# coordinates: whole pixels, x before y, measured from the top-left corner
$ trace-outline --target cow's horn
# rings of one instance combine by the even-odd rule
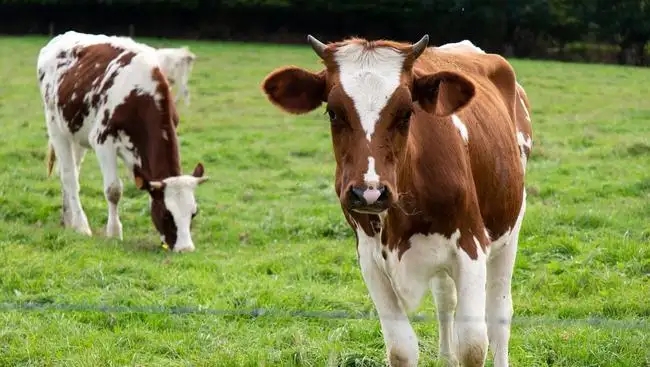
[[[424,51],[428,45],[429,39],[429,35],[425,34],[417,43],[413,44],[411,48],[411,52],[410,52],[414,60],[418,58]]]
[[[325,53],[326,45],[314,37],[308,34],[307,38],[312,47],[315,52],[321,59],[324,58]]]

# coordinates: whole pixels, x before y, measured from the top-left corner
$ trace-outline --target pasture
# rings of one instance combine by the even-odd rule
[[[48,41],[45,37],[0,38],[0,123],[3,129],[0,152],[0,366],[382,366],[385,360],[383,340],[377,318],[328,318],[334,311],[353,314],[375,312],[357,266],[353,231],[347,227],[333,189],[334,166],[327,118],[322,109],[303,117],[284,114],[267,102],[258,87],[266,73],[288,63],[316,70],[320,67],[310,45],[286,46],[143,40],[154,47],[188,45],[198,57],[190,82],[193,103],[188,108],[179,102],[181,158],[185,173],[201,160],[211,179],[196,190],[200,211],[192,230],[197,252],[179,255],[161,250],[148,213],[147,194],[138,191],[121,167],[125,190],[120,206],[125,240],[121,242],[101,236],[107,213],[97,161],[92,151],[87,154],[81,172],[81,200],[95,234],[91,239],[59,227],[61,196],[58,176],[46,178],[45,158],[47,139],[35,68],[38,49]],[[513,283],[515,313],[510,348],[512,366],[650,366],[650,103],[649,70],[624,67],[511,60],[532,103],[534,142],[527,175],[528,209],[523,226]],[[421,366],[437,366],[437,328],[431,295],[426,297],[418,312],[425,320],[412,323],[421,341]],[[175,307],[207,312],[173,313]],[[249,315],[256,308],[267,312],[257,317]]]

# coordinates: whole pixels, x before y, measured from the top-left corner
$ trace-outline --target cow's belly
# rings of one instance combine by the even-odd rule
[[[95,130],[95,124],[93,124],[91,119],[87,118],[81,128],[73,134],[73,140],[78,144],[88,149],[92,148],[91,140],[92,131]]]
[[[430,287],[431,279],[439,272],[450,272],[455,265],[454,259],[458,248],[457,244],[460,237],[460,231],[455,233],[449,238],[439,234],[424,235],[416,234],[410,238],[410,248],[398,259],[398,249],[391,251],[386,246],[382,246],[378,236],[374,237],[368,237],[362,229],[357,229],[359,261],[364,266],[376,266],[386,278],[369,281],[388,281],[395,294],[405,310],[410,311],[418,307],[423,296]]]

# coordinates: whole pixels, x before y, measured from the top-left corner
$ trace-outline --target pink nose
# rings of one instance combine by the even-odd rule
[[[349,204],[353,207],[375,206],[381,204],[388,204],[389,193],[387,189],[383,184],[378,187],[356,187],[352,186],[348,192]]]
[[[377,189],[366,189],[363,193],[363,197],[367,204],[372,204],[376,202],[381,195],[381,192]]]

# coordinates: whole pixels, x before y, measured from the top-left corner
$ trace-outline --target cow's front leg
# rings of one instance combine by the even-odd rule
[[[457,303],[456,287],[453,280],[446,271],[441,271],[436,273],[431,281],[431,287],[436,307],[439,330],[439,352],[441,359],[445,361],[446,366],[455,367],[459,365],[454,348],[455,348],[456,339],[454,333],[454,322],[453,318]]]
[[[95,147],[96,155],[97,155],[103,178],[103,185],[105,197],[108,205],[108,218],[106,228],[106,237],[112,237],[123,238],[122,231],[122,225],[119,216],[118,205],[122,195],[123,189],[122,182],[118,176],[117,163],[117,153],[112,144],[106,144]]]
[[[358,250],[359,262],[363,278],[378,314],[386,347],[389,366],[394,367],[408,367],[417,366],[419,354],[417,338],[411,325],[406,313],[401,306],[388,278],[379,266],[375,259],[374,253],[378,246],[377,239],[365,235],[364,230],[358,230]]]
[[[485,307],[486,301],[486,256],[482,249],[477,245],[476,251],[477,257],[473,260],[461,247],[456,254],[456,264],[454,278],[457,294],[457,305],[454,323],[457,343],[457,356],[461,366],[468,367],[475,367],[484,366],[488,348],[488,338]]]

